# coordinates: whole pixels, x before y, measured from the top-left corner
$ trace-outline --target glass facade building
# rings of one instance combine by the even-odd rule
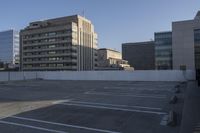
[[[196,69],[200,69],[200,29],[195,29],[194,32],[194,37],[195,51],[195,65]]]
[[[173,69],[172,68],[172,32],[157,32],[154,34],[155,46],[155,65],[156,69],[161,70]]]
[[[14,30],[10,30],[6,31],[0,32],[0,62],[13,66],[15,66],[19,64],[19,32]]]

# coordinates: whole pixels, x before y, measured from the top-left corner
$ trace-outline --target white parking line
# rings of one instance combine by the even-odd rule
[[[74,128],[87,130],[99,132],[106,133],[121,133],[119,132],[112,131],[100,129],[87,127],[74,125],[60,123],[47,121],[35,119],[22,117],[12,116],[7,118],[13,118],[23,120],[31,121],[36,122],[49,124],[61,126]]]
[[[168,89],[154,88],[143,88],[145,87],[140,88],[126,87],[105,87],[102,89],[110,89],[123,90],[128,90],[126,89],[133,90],[141,90],[154,91],[167,91],[172,92],[172,88]]]
[[[163,110],[160,108],[151,107],[141,106],[133,106],[125,105],[111,104],[104,103],[90,102],[75,101],[69,101],[69,100],[65,102],[60,102],[60,103],[73,103],[84,104],[101,105],[105,106],[120,107],[135,108],[147,109],[152,110]],[[57,102],[55,103],[58,104],[59,104],[59,102]]]
[[[44,131],[56,133],[69,133],[67,132],[61,131],[50,129],[40,127],[34,126],[23,124],[11,122],[0,120],[0,123],[10,125],[18,126],[28,128],[39,130]]]
[[[173,84],[165,84],[167,83],[163,84],[153,84],[145,82],[146,83],[139,83],[141,84],[135,83],[120,83],[115,85],[120,86],[141,86],[141,87],[145,86],[158,87],[172,87],[175,85]]]
[[[155,98],[160,99],[164,99],[167,97],[164,95],[149,95],[145,94],[141,95],[136,95],[132,94],[134,95],[128,94],[110,94],[112,93],[108,94],[110,93],[98,92],[86,92],[83,94],[92,95],[97,95],[112,96],[118,96],[131,97],[146,98]]]
[[[163,112],[151,111],[140,110],[134,109],[129,109],[114,107],[110,107],[102,106],[98,105],[100,106],[90,105],[81,104],[77,104],[73,103],[75,104],[71,103],[59,103],[59,105],[73,106],[84,107],[91,108],[104,109],[113,110],[122,111],[133,112],[144,113],[155,114],[162,115],[167,113]]]

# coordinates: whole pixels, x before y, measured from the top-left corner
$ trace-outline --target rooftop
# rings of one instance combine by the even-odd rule
[[[24,28],[27,29],[34,29],[32,28],[36,29],[34,28],[46,27],[48,25],[58,25],[65,24],[73,22],[77,23],[78,19],[81,19],[89,23],[91,23],[91,21],[87,19],[86,18],[79,15],[70,15],[72,16],[68,16],[55,18],[45,20],[35,21],[30,23],[28,27]]]
[[[124,43],[121,45],[143,45],[154,44],[154,41],[145,41],[143,42],[132,42]]]
[[[120,53],[119,51],[113,49],[107,48],[101,48],[97,50],[107,50]]]
[[[155,32],[155,34],[163,34],[168,33],[172,33],[172,31],[158,31],[160,32]]]
[[[179,98],[178,103],[173,105],[168,103],[170,99],[174,94],[175,87],[180,82],[133,82],[129,81],[125,82],[121,81],[59,81],[37,80],[33,81],[16,81],[0,83],[0,131],[3,133],[25,133],[31,133],[35,132],[40,133],[46,132],[63,133],[128,133],[178,133],[180,126],[173,127],[173,128],[166,125],[166,119],[168,112],[172,109],[181,114],[183,105],[183,93],[178,94]],[[181,91],[183,92],[185,86],[181,84]]]

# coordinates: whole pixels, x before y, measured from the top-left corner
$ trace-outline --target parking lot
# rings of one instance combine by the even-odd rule
[[[177,94],[178,98],[178,103],[174,104],[169,104],[170,98],[175,94],[174,91],[176,85],[181,83],[175,82],[137,82],[103,81],[58,81],[39,80],[35,81],[26,81],[4,82],[0,83],[0,132],[3,133],[162,133],[178,133],[180,125],[183,102],[184,91],[185,85],[181,85],[181,93]],[[170,110],[174,110],[178,115],[178,126],[172,127],[167,125],[167,118]]]

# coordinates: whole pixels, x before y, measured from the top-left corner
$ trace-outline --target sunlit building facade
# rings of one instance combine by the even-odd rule
[[[123,60],[122,58],[122,54],[118,51],[111,49],[106,48],[102,48],[98,50],[98,69],[96,70],[134,70],[134,68],[130,66],[127,60]]]
[[[200,10],[195,17],[194,19],[190,20],[181,21],[173,22],[172,25],[172,39],[173,63],[173,69],[181,69],[186,70],[184,69],[194,70],[198,68],[199,68],[199,55],[200,29]]]
[[[97,65],[97,35],[94,30],[94,27],[90,20],[78,15],[73,15],[75,16],[71,16],[40,21],[30,23],[25,29],[21,30],[20,34],[21,44],[20,42],[21,64],[21,70],[25,71],[28,70],[71,70],[75,71],[90,70],[94,70]]]

